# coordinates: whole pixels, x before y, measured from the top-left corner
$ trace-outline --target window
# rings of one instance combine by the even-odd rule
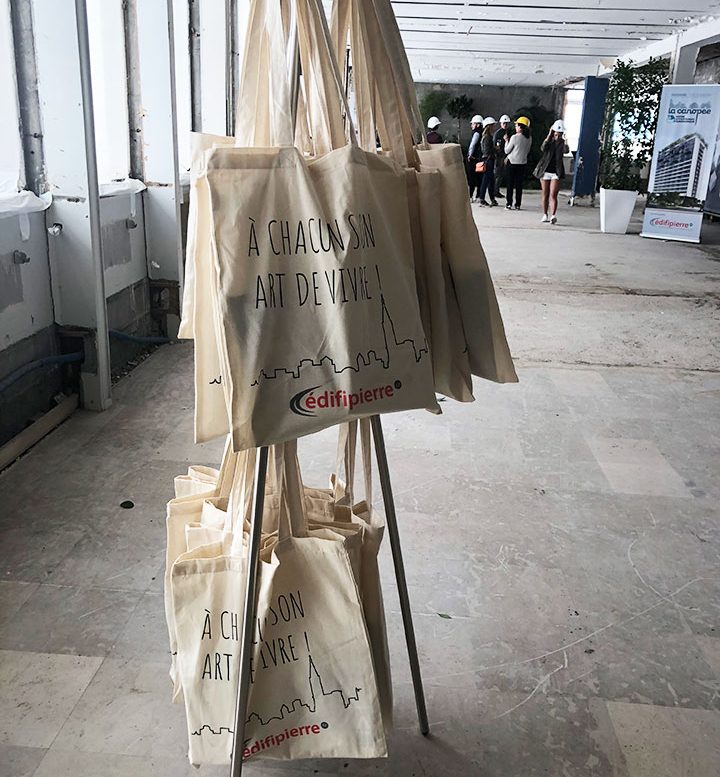
[[[99,182],[104,183],[126,179],[129,174],[129,131],[125,55],[124,23],[121,0],[87,0],[87,7],[92,80],[98,172]]]
[[[583,81],[581,83],[566,90],[565,100],[564,119],[566,127],[566,140],[571,151],[576,151],[578,147],[582,116],[585,90]]]
[[[173,16],[176,96],[179,167],[181,172],[190,170],[191,160],[190,134],[191,128],[191,97],[190,74],[189,37],[189,23],[188,0],[173,0]]]

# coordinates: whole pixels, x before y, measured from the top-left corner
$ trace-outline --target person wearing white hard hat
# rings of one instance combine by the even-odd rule
[[[495,190],[494,194],[496,198],[504,196],[500,190],[501,185],[505,183],[506,177],[506,162],[504,150],[505,145],[511,138],[514,130],[511,118],[507,114],[503,114],[499,119],[500,126],[494,133],[495,152],[496,156],[495,167]]]
[[[494,140],[494,129],[497,121],[492,117],[486,117],[483,121],[483,132],[481,138],[481,162],[484,167],[483,175],[480,187],[480,194],[479,201],[482,206],[498,206],[495,196],[495,172],[496,150]],[[486,195],[489,195],[490,202],[487,201]]]
[[[563,158],[568,149],[565,139],[565,126],[563,120],[556,120],[552,126],[541,147],[542,156],[535,169],[534,174],[540,180],[542,193],[541,202],[543,215],[541,221],[545,223],[557,224],[558,194],[561,180],[565,177],[564,162]]]
[[[427,142],[431,144],[439,144],[443,143],[442,137],[437,130],[441,123],[438,117],[434,116],[429,118],[427,123],[428,131],[426,135]]]
[[[479,190],[482,178],[482,174],[477,172],[476,168],[480,160],[480,146],[483,117],[477,114],[470,119],[472,135],[468,151],[466,168],[471,202],[476,202],[476,194]]]

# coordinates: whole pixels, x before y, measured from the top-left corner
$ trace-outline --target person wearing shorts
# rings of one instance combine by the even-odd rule
[[[563,156],[569,150],[564,138],[565,128],[563,120],[557,120],[552,126],[541,147],[542,156],[535,169],[534,176],[540,180],[542,193],[541,199],[542,215],[541,222],[548,223],[557,224],[558,194],[561,180],[565,178],[564,161]]]

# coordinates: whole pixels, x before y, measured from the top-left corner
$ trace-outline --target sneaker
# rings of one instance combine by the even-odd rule
[[[506,203],[505,209],[510,210],[512,209],[512,205],[508,203],[507,205]]]
[[[541,223],[547,223],[549,222],[549,218],[547,213],[543,214],[543,215],[541,219]]]
[[[516,206],[515,204],[514,209],[519,211],[520,209],[521,211],[521,206],[517,205]]]
[[[557,218],[554,214],[550,219],[550,223],[554,225],[557,224]]]
[[[483,199],[478,199],[478,203],[483,207],[490,207],[490,203]]]
[[[498,206],[498,204],[497,200],[493,199],[491,201],[491,206],[494,207]]]

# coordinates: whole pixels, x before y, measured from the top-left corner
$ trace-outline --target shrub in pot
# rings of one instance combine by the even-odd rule
[[[601,231],[624,234],[627,230],[638,193],[648,190],[646,174],[652,155],[661,91],[668,75],[668,61],[661,59],[652,59],[644,66],[634,67],[632,62],[617,61],[613,71],[607,95],[601,147],[600,186]]]
[[[473,100],[466,95],[462,94],[449,100],[446,105],[446,111],[452,118],[456,119],[458,132],[456,142],[462,145],[462,123],[471,118],[474,112],[473,105]]]

